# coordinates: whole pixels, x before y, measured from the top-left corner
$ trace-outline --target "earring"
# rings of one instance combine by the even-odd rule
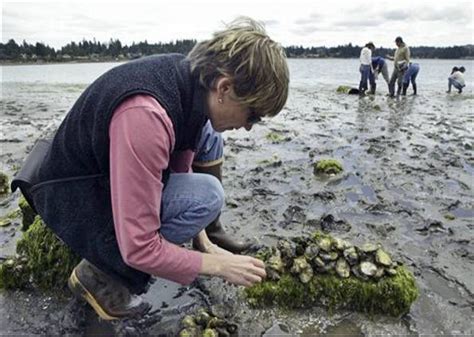
[[[219,104],[223,104],[223,99],[222,98],[218,98],[218,102]]]

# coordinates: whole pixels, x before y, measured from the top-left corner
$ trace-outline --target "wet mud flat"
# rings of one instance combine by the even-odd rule
[[[218,279],[200,278],[187,288],[158,278],[145,297],[154,304],[153,312],[142,319],[113,324],[98,321],[87,305],[72,299],[67,292],[46,294],[34,290],[0,292],[0,329],[3,333],[60,334],[112,334],[175,335],[179,329],[179,319],[200,307],[206,307],[238,323],[240,335],[348,335],[401,334],[410,335],[433,334],[473,334],[472,321],[474,301],[474,247],[474,204],[473,191],[474,153],[473,116],[474,98],[472,92],[450,95],[430,92],[398,99],[389,99],[382,94],[362,98],[336,93],[336,88],[293,85],[286,108],[275,118],[255,126],[251,132],[235,131],[224,134],[226,144],[223,182],[226,193],[226,203],[222,220],[235,236],[250,238],[263,245],[274,245],[279,237],[291,237],[320,230],[358,244],[378,241],[398,260],[403,261],[416,276],[420,294],[409,314],[399,318],[377,315],[373,317],[353,312],[336,312],[330,315],[324,307],[290,311],[275,308],[255,309],[248,306],[241,290]],[[3,85],[1,109],[0,159],[3,171],[11,178],[38,137],[52,133],[85,85],[37,84],[8,83]],[[10,225],[0,228],[0,258],[13,253],[16,241],[21,235],[19,218]],[[328,177],[313,176],[313,162],[325,158],[337,158],[345,168],[342,173]],[[16,209],[18,194],[0,199],[0,216]]]

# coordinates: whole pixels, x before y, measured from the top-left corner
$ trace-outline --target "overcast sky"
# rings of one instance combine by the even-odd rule
[[[25,39],[29,43],[42,42],[58,49],[71,41],[92,40],[107,41],[111,38],[119,38],[124,45],[146,40],[151,43],[193,38],[199,40],[209,38],[213,31],[223,28],[223,24],[240,15],[245,15],[264,22],[271,37],[285,46],[293,45],[314,46],[334,46],[350,43],[361,45],[372,40],[376,46],[394,47],[394,38],[400,34],[410,46],[445,46],[473,44],[473,18],[474,2],[456,0],[430,1],[400,0],[394,1],[298,0],[274,1],[264,0],[224,0],[214,1],[200,0],[188,1],[176,0],[143,2],[139,1],[74,1],[48,2],[44,1],[26,2],[2,0],[2,43],[12,38],[19,44]]]

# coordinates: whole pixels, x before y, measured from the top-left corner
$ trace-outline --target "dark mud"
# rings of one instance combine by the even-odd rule
[[[384,334],[416,335],[427,334],[473,334],[472,320],[474,301],[474,221],[473,175],[474,171],[473,92],[449,96],[433,90],[416,97],[389,99],[381,93],[373,97],[360,98],[336,93],[336,87],[293,85],[287,107],[278,117],[255,126],[251,132],[235,131],[225,134],[224,186],[228,197],[222,217],[228,229],[238,237],[250,238],[261,244],[274,244],[277,238],[322,230],[358,244],[368,241],[377,241],[415,273],[420,290],[420,296],[409,314],[399,319],[382,316],[370,317],[352,312],[338,312],[330,316],[325,308],[290,312],[278,309],[255,310],[246,306],[241,290],[218,279],[200,278],[187,288],[159,279],[145,297],[154,304],[153,313],[143,319],[112,324],[97,321],[94,314],[85,304],[72,300],[69,295],[47,294],[32,291],[0,292],[0,329],[3,333],[54,334],[176,334],[181,317],[203,305],[239,323],[241,335],[331,335],[342,334],[353,336]],[[3,85],[0,141],[2,170],[12,177],[38,137],[52,132],[85,85],[35,84],[8,83]],[[20,232],[19,218],[9,226],[0,228],[0,256],[11,254]],[[313,162],[333,157],[342,163],[344,171],[336,176],[318,177],[313,175]],[[17,208],[17,194],[0,199],[0,216]],[[267,137],[271,133],[280,137]]]

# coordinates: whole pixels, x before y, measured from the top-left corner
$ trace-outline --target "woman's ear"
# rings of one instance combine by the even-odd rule
[[[229,77],[223,76],[217,80],[216,86],[217,92],[220,95],[224,95],[229,94],[232,90],[232,82]]]

